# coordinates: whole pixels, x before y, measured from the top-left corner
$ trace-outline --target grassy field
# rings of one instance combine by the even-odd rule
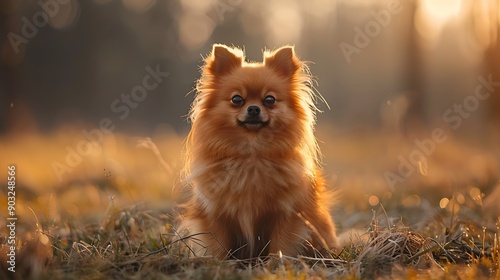
[[[239,261],[233,260],[222,261],[192,254],[184,241],[171,242],[175,235],[177,203],[182,201],[185,192],[180,183],[179,172],[182,162],[182,142],[185,135],[179,135],[166,128],[160,130],[150,139],[116,133],[105,135],[101,141],[87,142],[80,131],[84,128],[66,127],[49,134],[38,133],[0,137],[0,206],[0,279],[274,279],[356,279],[360,278],[405,279],[500,279],[500,158],[499,135],[489,134],[492,138],[477,140],[448,135],[446,142],[436,143],[432,152],[418,158],[412,168],[401,168],[401,164],[417,151],[423,152],[414,141],[427,139],[430,133],[422,132],[410,136],[392,132],[359,132],[320,125],[317,133],[324,155],[324,168],[328,182],[340,197],[332,212],[339,230],[351,244],[328,255],[319,255],[314,258],[274,255],[260,259]],[[10,233],[7,207],[8,195],[8,168],[11,164],[16,166],[15,207],[15,272],[9,271]],[[387,181],[387,172],[399,176],[396,184]]]

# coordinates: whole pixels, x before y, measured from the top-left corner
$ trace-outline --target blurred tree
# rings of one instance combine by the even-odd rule
[[[2,1],[0,4],[0,36],[0,91],[1,95],[0,104],[1,108],[0,113],[0,133],[26,131],[34,128],[34,123],[30,111],[22,98],[22,70],[20,66],[25,58],[25,48],[23,43],[16,47],[10,39],[14,30],[21,30],[20,23],[17,19],[22,18],[19,12],[22,1]]]
[[[420,38],[416,29],[415,20],[417,10],[419,1],[414,1],[410,7],[410,20],[409,18],[410,26],[410,33],[408,45],[408,76],[407,74],[409,93],[409,106],[405,117],[402,124],[404,126],[403,130],[413,127],[419,127],[425,124],[426,120],[424,112],[424,94],[422,86],[423,82],[422,75],[422,64],[421,66],[422,56],[420,46]]]
[[[492,75],[492,80],[496,82],[500,82],[500,44],[499,40],[500,34],[500,0],[490,0],[488,23],[488,29],[491,40],[489,45],[484,54],[484,61],[486,65],[486,72]],[[491,119],[495,124],[500,125],[500,88],[496,88],[495,94],[491,96],[492,100],[489,103],[489,112]],[[477,1],[473,3],[477,5]]]
[[[500,30],[500,0],[491,0],[473,1],[471,0],[467,2],[468,6],[467,13],[467,23],[468,31],[471,36],[484,50],[482,60],[484,67],[482,75],[485,77],[491,76],[491,80],[496,82],[500,80],[500,46],[499,42]],[[488,106],[488,121],[493,122],[500,122],[500,110],[497,109],[500,107],[500,89],[495,87],[495,91],[490,97],[487,102]]]

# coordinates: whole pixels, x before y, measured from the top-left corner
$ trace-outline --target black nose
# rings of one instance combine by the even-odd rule
[[[253,117],[257,116],[259,115],[261,110],[260,107],[256,106],[249,106],[247,109],[248,116],[249,115]]]

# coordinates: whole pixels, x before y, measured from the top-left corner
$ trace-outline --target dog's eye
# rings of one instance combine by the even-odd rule
[[[269,96],[265,97],[265,98],[263,102],[265,106],[270,106],[275,105],[273,104],[277,101],[276,100],[273,96]]]
[[[236,106],[240,106],[243,105],[244,101],[244,100],[241,96],[237,95],[236,95],[231,98],[231,103]]]

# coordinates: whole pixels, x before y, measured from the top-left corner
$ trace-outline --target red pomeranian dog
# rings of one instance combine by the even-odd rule
[[[313,134],[315,121],[315,97],[307,66],[295,56],[293,47],[285,46],[273,52],[265,51],[263,63],[247,63],[240,49],[214,44],[212,53],[206,58],[197,87],[198,92],[190,112],[192,127],[186,142],[186,181],[192,187],[191,198],[185,205],[179,229],[181,236],[194,236],[196,246],[192,248],[195,253],[213,255],[222,259],[227,257],[247,259],[280,252],[285,255],[312,254],[336,248],[338,242],[329,209],[331,197],[327,195],[319,165],[319,152],[317,142]]]

